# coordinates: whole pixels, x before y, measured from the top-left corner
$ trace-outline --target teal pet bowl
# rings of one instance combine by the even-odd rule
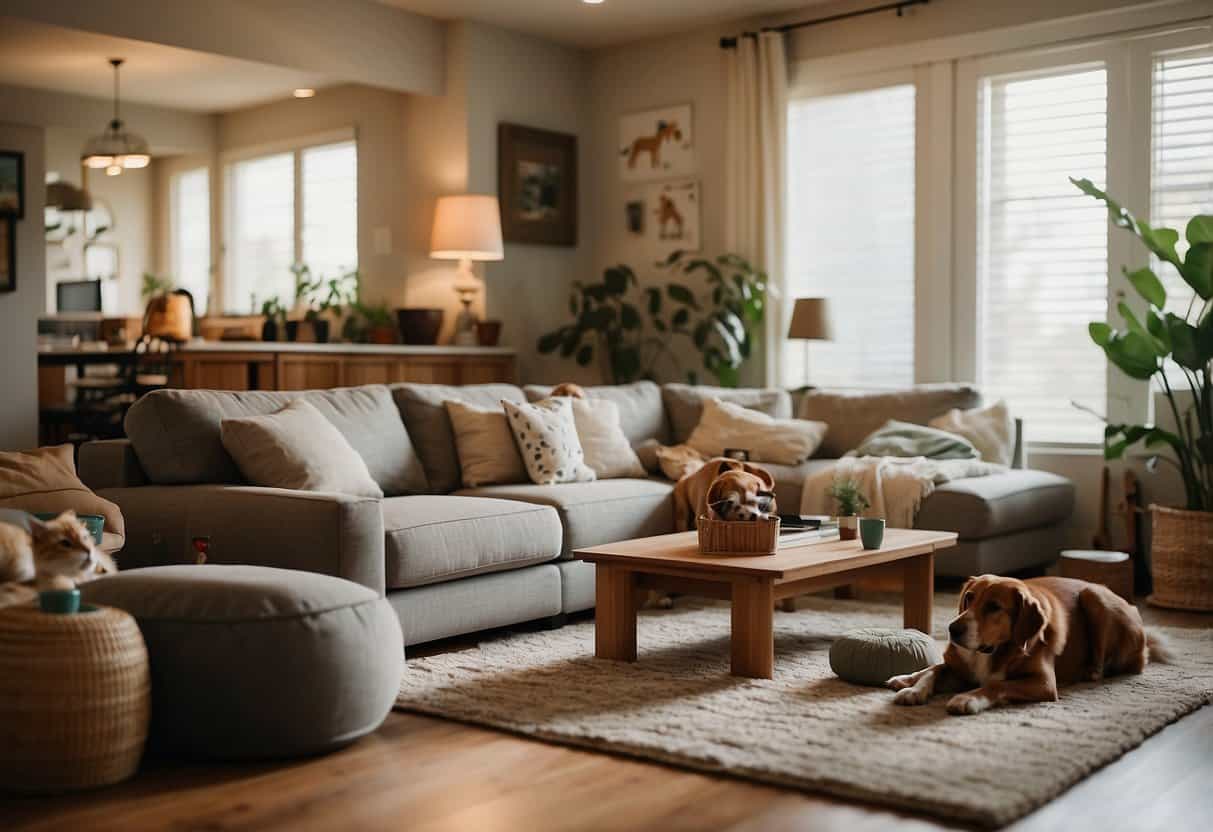
[[[82,514],[78,514],[77,517],[86,527],[94,539],[94,543],[99,546],[102,544],[105,519],[102,515]],[[45,522],[54,519],[59,516],[58,513],[41,512],[34,512],[34,516],[38,519]]]

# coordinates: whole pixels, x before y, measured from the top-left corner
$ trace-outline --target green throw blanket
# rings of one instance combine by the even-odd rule
[[[930,427],[894,420],[890,420],[863,440],[851,453],[857,456],[896,457],[923,457],[940,460],[949,459],[979,459],[979,453],[969,441],[958,435]]]

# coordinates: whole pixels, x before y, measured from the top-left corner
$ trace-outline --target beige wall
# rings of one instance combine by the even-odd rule
[[[43,276],[45,257],[42,220],[45,191],[39,185],[44,164],[44,137],[42,127],[0,123],[0,148],[23,152],[25,168],[25,218],[16,223],[17,292],[0,294],[0,437],[0,449],[10,450],[32,448],[37,444],[36,320],[44,304]]]

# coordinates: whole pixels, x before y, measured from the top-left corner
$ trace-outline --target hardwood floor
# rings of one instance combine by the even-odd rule
[[[270,764],[202,765],[152,760],[135,779],[112,788],[54,798],[0,798],[0,830],[259,830],[304,832],[352,829],[465,830],[745,830],[936,830],[950,828],[930,819],[633,760],[541,743],[485,729],[410,714],[392,713],[379,731],[344,750],[324,757]],[[1012,828],[1015,832],[1192,830],[1213,828],[1213,707],[1206,707],[1175,723]],[[1193,626],[1213,626],[1213,617],[1153,613],[1147,616],[1159,623]]]

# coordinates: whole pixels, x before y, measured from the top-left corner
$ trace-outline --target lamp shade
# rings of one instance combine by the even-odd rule
[[[504,254],[498,201],[496,197],[485,195],[457,195],[438,198],[431,240],[430,258],[456,260],[491,261],[503,259]]]
[[[833,331],[830,317],[828,300],[824,298],[798,298],[795,302],[787,338],[792,339],[815,340],[833,340]]]

